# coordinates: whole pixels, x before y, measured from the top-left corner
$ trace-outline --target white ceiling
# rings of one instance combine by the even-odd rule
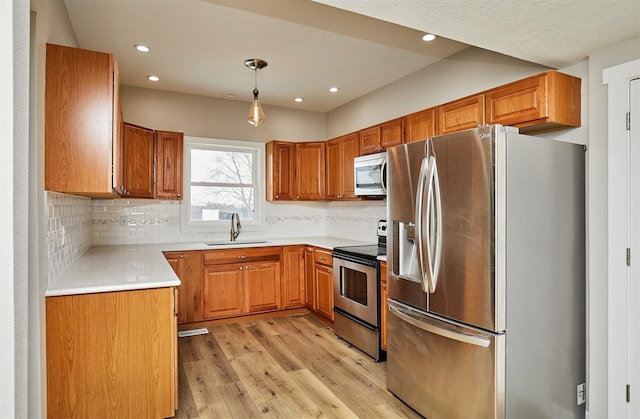
[[[555,68],[582,60],[592,52],[623,40],[640,37],[640,0],[531,0],[525,1],[483,0],[288,0],[64,0],[80,47],[113,53],[120,65],[120,84],[202,95],[250,102],[255,73],[243,65],[246,58],[262,58],[269,65],[258,73],[258,87],[262,104],[325,112],[390,83],[472,45]],[[429,44],[419,38],[424,32],[432,32],[442,36]],[[151,47],[151,53],[141,54],[132,47],[140,42]],[[153,84],[145,78],[150,74],[157,74],[161,80]],[[326,90],[333,85],[341,87],[340,93],[331,94]],[[292,102],[297,95],[306,100],[300,104]]]

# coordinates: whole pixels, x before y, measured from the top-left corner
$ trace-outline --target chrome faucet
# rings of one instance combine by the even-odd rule
[[[231,217],[231,221],[230,240],[234,242],[240,233],[241,225],[240,221],[240,217],[238,213],[234,212]]]

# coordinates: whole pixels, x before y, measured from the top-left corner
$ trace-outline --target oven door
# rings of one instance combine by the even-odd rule
[[[375,327],[379,326],[378,317],[378,298],[377,273],[377,262],[371,262],[371,266],[339,258],[334,254],[334,281],[333,285],[334,293],[334,306],[351,315]]]

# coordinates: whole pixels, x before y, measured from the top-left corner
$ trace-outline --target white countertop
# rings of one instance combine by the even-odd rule
[[[209,246],[205,242],[132,245],[95,246],[85,253],[52,283],[45,290],[45,297],[154,288],[176,286],[180,285],[180,281],[163,255],[163,251],[183,251],[248,247],[280,246],[301,244],[330,249],[343,246],[370,244],[360,241],[330,237],[304,237],[300,238],[271,239],[258,243],[236,243],[229,245]]]

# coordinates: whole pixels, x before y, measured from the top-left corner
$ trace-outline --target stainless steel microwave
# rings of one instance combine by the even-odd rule
[[[355,194],[362,196],[386,196],[386,178],[387,152],[356,157],[354,160],[354,172]]]

